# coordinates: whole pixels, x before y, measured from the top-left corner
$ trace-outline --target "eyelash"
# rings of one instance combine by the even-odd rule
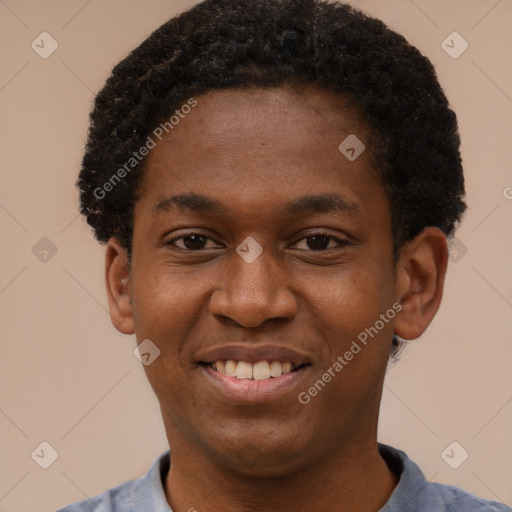
[[[317,232],[304,237],[297,241],[295,245],[301,241],[317,237],[323,237],[328,239],[329,241],[334,240],[338,244],[337,247],[330,247],[323,249],[313,250],[315,249],[309,249],[308,252],[327,252],[342,247],[349,245],[349,241],[344,239],[339,238],[329,234],[321,232]],[[202,234],[196,232],[180,236],[166,242],[165,245],[173,246],[187,252],[200,252],[206,249],[191,250],[185,247],[180,247],[175,244],[176,241],[195,236],[201,237],[207,240],[213,240],[212,238]]]

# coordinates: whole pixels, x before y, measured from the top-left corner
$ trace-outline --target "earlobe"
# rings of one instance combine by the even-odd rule
[[[401,338],[407,340],[414,340],[423,334],[433,319],[439,308],[442,297],[447,266],[448,254],[446,235],[436,227],[428,227],[401,249],[397,269],[397,292],[403,308],[397,317],[394,327],[397,335]]]
[[[111,238],[108,243],[106,248],[105,263],[105,279],[111,320],[115,328],[122,333],[127,334],[133,334],[134,330],[133,317],[130,296],[130,265],[128,257],[125,250],[116,239]]]

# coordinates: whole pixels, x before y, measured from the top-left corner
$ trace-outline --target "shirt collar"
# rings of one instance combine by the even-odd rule
[[[419,467],[409,458],[405,452],[384,444],[378,443],[378,450],[390,469],[396,474],[400,474],[399,481],[385,505],[379,512],[406,512],[411,509],[411,504],[416,503],[420,493],[424,491],[428,483]]]
[[[405,452],[384,444],[378,443],[378,450],[392,472],[400,475],[399,481],[390,497],[384,506],[379,512],[392,512],[405,511],[408,504],[414,503],[417,496],[425,487],[428,483],[418,466],[409,458]],[[164,487],[166,478],[170,467],[170,450],[162,454],[154,461],[147,474],[134,482],[131,505],[135,511],[142,508],[155,512],[172,512],[166,498]]]

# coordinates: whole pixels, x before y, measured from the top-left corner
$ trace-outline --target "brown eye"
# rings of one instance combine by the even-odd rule
[[[167,245],[174,245],[182,249],[192,251],[196,251],[200,250],[205,249],[207,244],[211,239],[205,235],[197,234],[191,234],[176,238],[170,241]]]
[[[304,238],[298,243],[303,243],[303,241],[306,241],[305,246],[299,247],[299,249],[308,249],[314,251],[323,251],[343,246],[348,244],[348,242],[326,234],[318,234],[312,235]]]
[[[206,243],[207,238],[203,236],[199,235],[189,235],[191,236],[183,237],[184,243],[187,249],[193,250],[198,249],[202,249]]]
[[[310,249],[315,250],[324,250],[328,248],[330,237],[323,235],[316,235],[307,238],[307,244]]]

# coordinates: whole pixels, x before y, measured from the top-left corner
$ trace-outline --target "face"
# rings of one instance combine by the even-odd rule
[[[139,342],[149,338],[162,352],[145,370],[160,403],[171,448],[176,453],[186,446],[189,451],[253,474],[276,475],[325,458],[375,432],[383,378],[393,336],[393,320],[376,324],[381,328],[357,351],[353,344],[360,334],[377,323],[398,298],[393,258],[390,207],[377,171],[371,161],[368,133],[356,109],[332,94],[314,88],[280,89],[214,92],[197,98],[197,106],[150,152],[134,215],[133,247],[129,279],[132,321]],[[351,133],[366,144],[366,150],[352,162],[337,147]],[[308,392],[325,373],[323,384]]]

